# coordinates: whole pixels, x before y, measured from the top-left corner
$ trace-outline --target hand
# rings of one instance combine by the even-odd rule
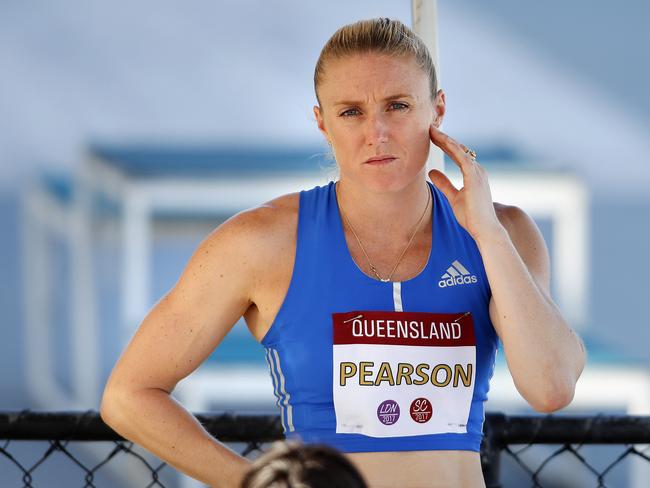
[[[429,130],[431,140],[447,154],[461,170],[463,177],[463,186],[460,190],[456,189],[444,173],[435,169],[431,170],[428,174],[433,184],[444,193],[450,204],[458,222],[476,241],[503,229],[496,215],[488,182],[487,171],[466,152],[467,148],[439,130],[432,124]]]

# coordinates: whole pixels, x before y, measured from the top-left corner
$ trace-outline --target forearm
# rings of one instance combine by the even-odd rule
[[[553,406],[566,404],[573,396],[575,384],[585,364],[585,352],[581,341],[564,320],[556,306],[539,287],[531,275],[512,242],[504,227],[478,243],[492,292],[496,315],[495,326],[503,344],[508,365],[518,390],[535,408],[553,410]]]
[[[250,462],[213,438],[190,412],[163,390],[157,389],[147,389],[125,395],[115,394],[107,405],[102,407],[102,418],[119,434],[143,447],[176,469],[215,488],[234,488],[239,486]]]

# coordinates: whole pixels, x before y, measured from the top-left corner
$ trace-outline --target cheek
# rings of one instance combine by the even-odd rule
[[[362,131],[357,127],[351,125],[347,126],[343,124],[332,125],[330,132],[334,144],[341,149],[346,148],[351,148],[360,144],[363,145],[364,141],[364,136]]]
[[[418,121],[418,123],[414,124],[409,128],[406,136],[408,145],[417,156],[427,152],[430,144],[429,127],[428,122],[423,124],[422,121]]]

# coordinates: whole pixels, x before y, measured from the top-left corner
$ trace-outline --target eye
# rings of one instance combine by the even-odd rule
[[[357,115],[350,112],[357,112],[358,114],[358,110],[355,108],[352,109],[350,109],[346,110],[339,115],[342,117],[348,117],[352,115]]]
[[[393,102],[389,105],[392,107],[393,107],[398,110],[403,110],[409,107],[408,106],[408,105],[402,102]]]

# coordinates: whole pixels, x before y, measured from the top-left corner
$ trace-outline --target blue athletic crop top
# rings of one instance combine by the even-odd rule
[[[498,338],[488,315],[491,292],[480,253],[473,239],[458,223],[445,196],[432,183],[427,182],[432,193],[432,246],[426,266],[416,277],[402,282],[381,282],[361,272],[349,253],[337,202],[334,182],[300,192],[296,255],[290,285],[279,312],[262,340],[286,439],[296,438],[306,443],[326,443],[344,452],[426,450],[480,450],[485,403],[493,372]]]

